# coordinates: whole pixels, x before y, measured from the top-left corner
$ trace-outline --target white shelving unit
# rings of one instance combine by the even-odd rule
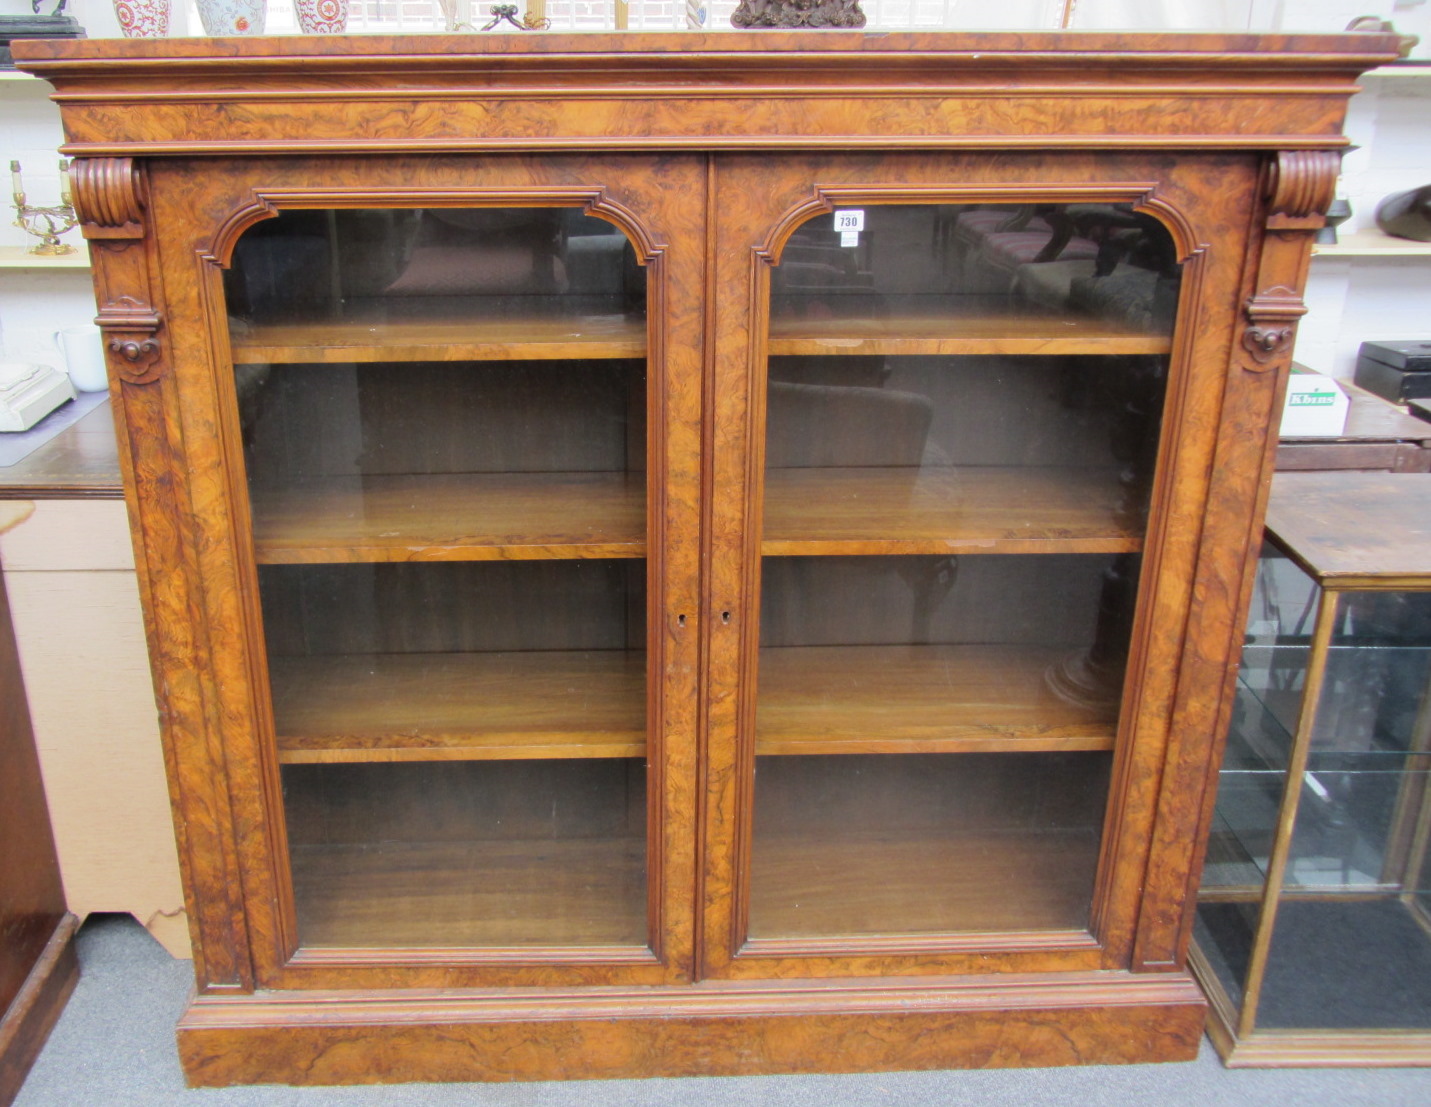
[[[1314,248],[1314,257],[1327,258],[1356,258],[1389,259],[1431,257],[1431,243],[1389,236],[1375,229],[1368,229],[1341,235],[1336,245],[1319,245]]]
[[[15,225],[15,215],[7,171],[10,160],[21,162],[27,196],[31,203],[48,205],[59,201],[59,147],[63,141],[58,108],[49,100],[50,86],[38,78],[15,71],[0,71],[0,359],[58,365],[60,354],[52,336],[60,329],[92,323],[95,313],[88,250],[78,228],[65,233],[61,241],[76,248],[74,253],[57,257],[39,257],[28,252],[37,240]],[[91,25],[81,13],[83,25]]]
[[[1341,229],[1338,244],[1316,247],[1306,293],[1309,311],[1299,325],[1295,360],[1315,370],[1346,380],[1353,378],[1359,346],[1365,341],[1425,339],[1431,332],[1425,289],[1431,280],[1431,243],[1385,236],[1375,225],[1375,209],[1387,196],[1431,183],[1431,65],[1424,62],[1386,66],[1364,75],[1361,92],[1352,100],[1346,131],[1354,146],[1344,158],[1340,193],[1350,201],[1354,214]]]

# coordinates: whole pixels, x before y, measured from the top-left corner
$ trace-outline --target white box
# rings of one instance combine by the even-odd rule
[[[1280,437],[1335,437],[1343,434],[1350,404],[1347,394],[1330,378],[1294,364],[1289,380],[1280,428]]]
[[[0,432],[21,432],[29,429],[62,404],[75,398],[75,390],[67,375],[48,366],[8,362],[0,364]]]

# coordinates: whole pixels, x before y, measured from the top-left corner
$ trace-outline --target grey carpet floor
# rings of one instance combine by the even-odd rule
[[[87,921],[77,940],[83,975],[72,999],[14,1104],[20,1107],[449,1107],[844,1107],[899,1105],[1058,1107],[1129,1107],[1146,1103],[1206,1107],[1428,1107],[1431,1103],[1431,1069],[1307,1070],[1225,1070],[1206,1042],[1197,1061],[1188,1064],[833,1076],[709,1078],[496,1085],[464,1084],[309,1089],[270,1086],[205,1090],[186,1089],[175,1053],[172,1031],[192,980],[190,962],[172,960],[131,918],[104,915]]]

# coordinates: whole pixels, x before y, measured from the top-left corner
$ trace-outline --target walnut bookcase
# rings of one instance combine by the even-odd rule
[[[197,991],[179,1026],[180,1055],[193,1083],[519,1079],[1173,1060],[1195,1056],[1205,1006],[1183,962],[1283,382],[1311,245],[1337,176],[1344,107],[1359,73],[1396,56],[1395,37],[782,34],[79,41],[16,44],[20,65],[55,84],[106,337],[194,942]]]

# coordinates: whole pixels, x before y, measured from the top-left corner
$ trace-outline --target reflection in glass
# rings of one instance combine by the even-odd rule
[[[1112,747],[1116,740],[1160,430],[1180,272],[1168,234],[1156,221],[1123,205],[868,205],[848,217],[821,215],[795,229],[772,271],[767,373],[761,628],[749,933],[758,938],[1085,928],[1088,924]],[[1003,814],[980,815],[985,800]]]
[[[627,239],[612,226],[568,208],[289,211],[252,229],[239,243],[225,285],[299,941],[314,948],[646,944],[645,283]]]

